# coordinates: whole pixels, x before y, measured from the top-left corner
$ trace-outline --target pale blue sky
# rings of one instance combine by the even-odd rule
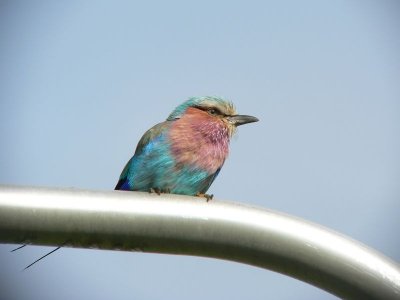
[[[63,1],[1,1],[0,10],[0,183],[8,184],[109,190],[113,188],[123,167],[145,130],[166,118],[173,108],[191,96],[218,95],[232,99],[240,113],[258,116],[261,122],[241,127],[237,136],[232,142],[231,155],[210,190],[217,198],[249,203],[298,216],[342,232],[400,262],[400,117],[400,3],[396,1],[203,1],[199,2],[177,1]],[[0,299],[42,299],[336,299],[332,295],[286,276],[241,264],[204,258],[75,249],[62,249],[25,272],[19,271],[52,248],[27,247],[16,253],[9,253],[13,246],[0,244]]]

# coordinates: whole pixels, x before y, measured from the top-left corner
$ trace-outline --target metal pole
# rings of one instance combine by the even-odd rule
[[[107,192],[99,192],[69,189],[53,189],[0,186],[0,243],[14,243],[44,245],[65,245],[71,247],[92,248],[202,256],[224,259],[249,264],[282,273],[312,284],[340,297],[348,299],[400,299],[400,267],[393,261],[359,243],[339,234],[315,224],[277,212],[235,203],[216,200],[207,202],[202,198],[164,194],[160,196],[146,193],[113,191]]]

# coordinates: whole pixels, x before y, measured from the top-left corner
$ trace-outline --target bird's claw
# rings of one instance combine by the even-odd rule
[[[162,193],[164,193],[169,194],[170,192],[170,188],[163,189],[157,188],[150,188],[149,191],[149,193],[157,193],[155,194],[160,195]]]
[[[208,202],[213,199],[213,196],[215,195],[211,194],[207,194],[198,192],[196,195],[198,197],[202,197],[206,198],[207,203]]]
[[[156,193],[158,195],[162,194],[161,193],[160,189],[158,188],[150,188],[149,191],[149,193]]]

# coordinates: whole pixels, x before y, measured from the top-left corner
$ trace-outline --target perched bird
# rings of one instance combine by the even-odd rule
[[[159,192],[178,194],[204,196],[208,199],[213,197],[205,194],[220,171],[229,152],[229,142],[238,125],[259,121],[256,117],[237,114],[232,103],[222,98],[206,96],[208,97],[194,97],[179,105],[169,116],[167,120],[154,126],[145,133],[139,142],[133,156],[128,162],[122,172],[115,189],[119,190]]]

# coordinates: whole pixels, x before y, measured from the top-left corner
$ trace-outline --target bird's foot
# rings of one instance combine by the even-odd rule
[[[207,194],[198,192],[196,195],[198,197],[202,197],[206,198],[207,203],[208,202],[213,199],[213,196],[215,195],[211,194]]]
[[[150,188],[149,191],[149,193],[157,193],[155,194],[159,195],[161,194],[161,190],[158,188]]]
[[[170,193],[170,189],[168,188],[164,189],[156,188],[150,188],[149,191],[149,193],[156,193],[158,195],[162,194],[160,193],[164,193],[169,194]]]

